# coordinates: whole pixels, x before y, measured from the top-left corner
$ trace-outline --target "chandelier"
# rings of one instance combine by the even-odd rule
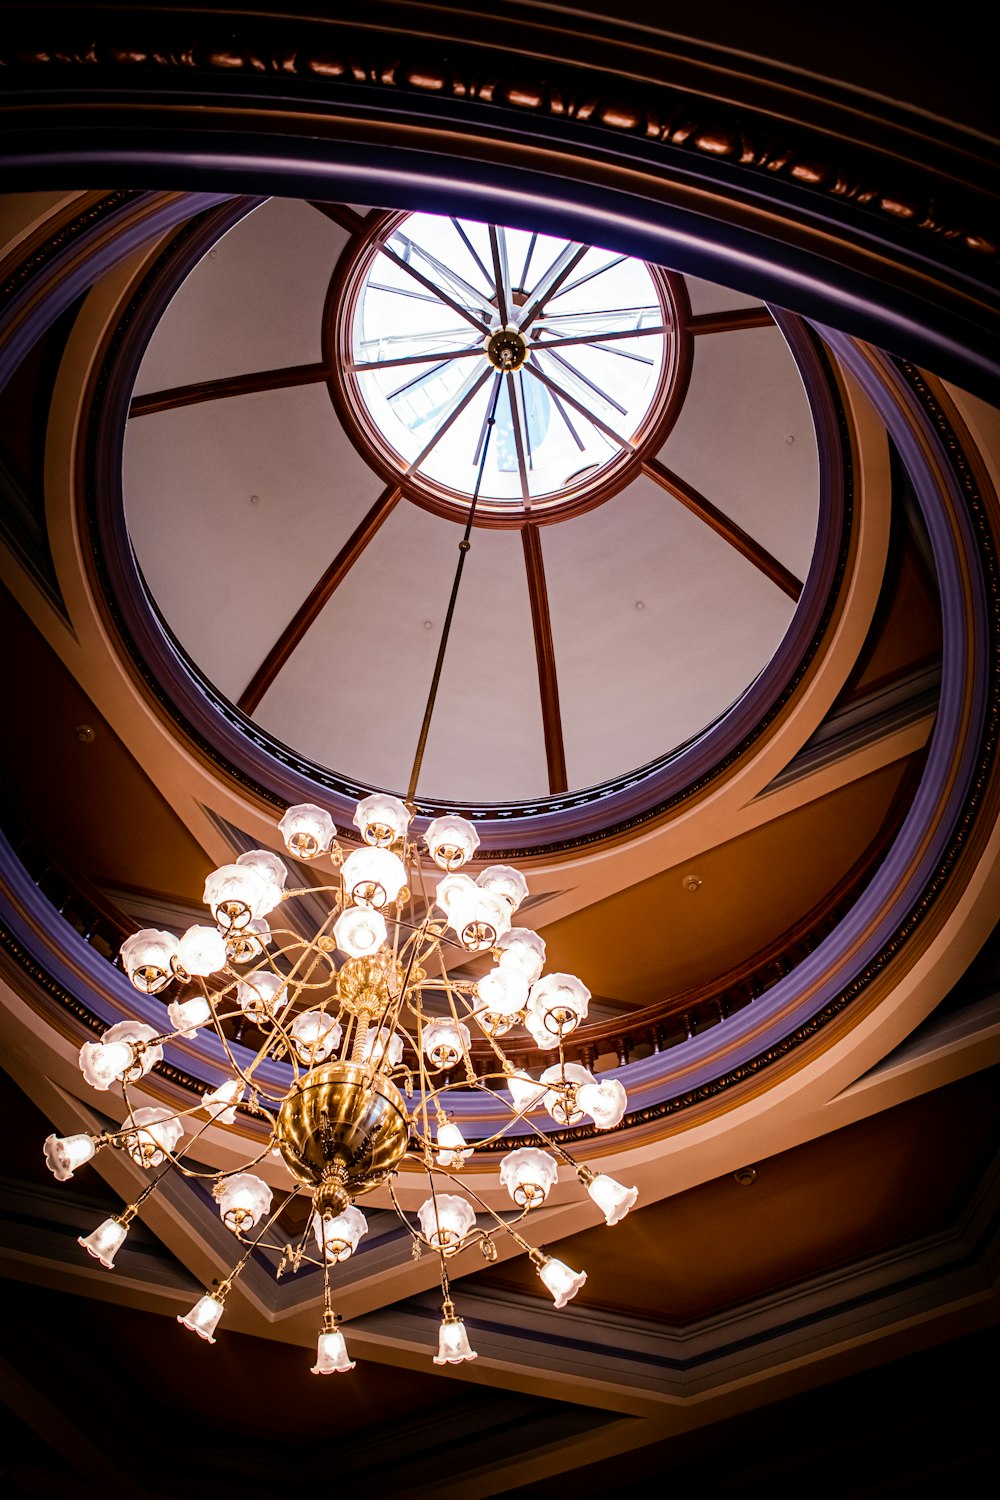
[[[103,1149],[122,1151],[151,1178],[135,1199],[78,1242],[109,1271],[134,1219],[168,1172],[209,1181],[222,1221],[242,1248],[233,1266],[178,1322],[212,1343],[230,1290],[256,1249],[274,1252],[279,1276],[318,1266],[323,1276],[323,1304],[314,1374],[353,1369],[332,1297],[331,1270],[353,1254],[368,1227],[358,1200],[383,1187],[412,1240],[415,1257],[429,1251],[438,1259],[443,1302],[436,1364],[456,1364],[476,1357],[450,1294],[449,1266],[455,1256],[477,1245],[487,1260],[497,1259],[496,1239],[507,1235],[527,1255],[558,1309],[566,1305],[587,1277],[523,1238],[520,1227],[546,1200],[567,1165],[610,1226],[620,1221],[636,1202],[637,1192],[575,1160],[538,1117],[568,1128],[588,1118],[599,1131],[619,1125],[628,1104],[624,1087],[565,1057],[565,1042],[587,1016],[591,992],[574,974],[544,973],[545,943],[537,933],[512,922],[529,889],[521,872],[489,862],[474,879],[465,869],[480,843],[473,822],[456,814],[433,818],[419,840],[413,829],[416,790],[501,390],[514,379],[525,337],[501,318],[491,329],[484,351],[494,384],[472,497],[406,797],[375,791],[356,805],[357,847],[343,847],[329,811],[310,802],[288,808],[278,824],[287,856],[302,863],[324,860],[330,883],[293,884],[285,860],[270,849],[253,849],[210,873],[203,893],[212,921],[177,935],[156,928],[137,931],[121,945],[120,962],[136,991],[167,1000],[162,1027],[127,1018],[79,1050],[83,1079],[96,1090],[120,1089],[125,1110],[121,1129],[46,1139],[45,1160],[58,1181],[65,1181]],[[135,1105],[132,1092],[163,1058],[165,1045],[203,1030],[217,1037],[229,1076],[189,1108]],[[210,1170],[190,1154],[206,1130],[234,1126],[240,1107],[265,1125],[261,1146],[234,1170]],[[501,1214],[468,1184],[468,1160],[507,1135],[513,1125],[527,1140],[499,1162],[499,1181],[513,1205]],[[459,1119],[467,1090],[488,1096],[505,1115],[501,1129],[467,1141]],[[324,897],[329,910],[310,938],[278,920],[283,904],[304,896]],[[554,1059],[537,1077],[512,1063],[502,1041],[525,1033]],[[401,1206],[394,1183],[399,1173],[424,1172],[428,1195],[414,1216]],[[280,1215],[302,1194],[312,1201],[305,1229],[294,1242],[280,1236]],[[282,1162],[293,1183],[279,1198],[256,1168]],[[233,1025],[259,1038],[256,1049],[234,1044]],[[476,954],[492,965],[478,978],[463,977]],[[289,1070],[276,1086],[274,1062]]]

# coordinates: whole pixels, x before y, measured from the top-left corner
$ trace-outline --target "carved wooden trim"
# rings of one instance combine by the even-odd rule
[[[131,418],[209,401],[260,392],[320,383],[327,380],[331,372],[324,363],[313,363],[208,380],[162,390],[133,397],[128,413]]]

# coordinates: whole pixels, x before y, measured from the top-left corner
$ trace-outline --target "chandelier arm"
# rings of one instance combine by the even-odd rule
[[[496,411],[503,380],[498,373],[495,380],[492,402],[487,420],[487,433],[482,452],[463,537],[459,544],[459,556],[417,745],[405,800],[408,806],[413,806],[438,690],[460,583],[466,557],[471,546],[470,537],[481,486],[490,441],[495,423]]]
[[[231,1289],[232,1284],[242,1272],[255,1248],[260,1244],[265,1235],[299,1191],[299,1186],[297,1183],[269,1216],[262,1228],[252,1241],[241,1240],[248,1248],[237,1263],[218,1286],[219,1291],[225,1294]]]

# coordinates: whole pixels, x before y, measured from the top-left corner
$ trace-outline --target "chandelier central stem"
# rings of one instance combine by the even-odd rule
[[[411,807],[414,801],[439,685],[460,583],[466,557],[471,547],[470,537],[483,477],[490,440],[495,422],[495,415],[503,382],[498,372],[486,425],[486,431],[475,485],[467,518],[463,537],[459,544],[459,556],[420,731],[405,800]]]

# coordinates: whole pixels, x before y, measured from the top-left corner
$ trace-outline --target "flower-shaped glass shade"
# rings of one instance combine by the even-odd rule
[[[237,984],[236,996],[237,1002],[247,1017],[256,1025],[260,1026],[272,1020],[276,1011],[286,1002],[285,979],[269,970],[261,968]]]
[[[546,1025],[541,1015],[529,1006],[525,1012],[523,1023],[539,1049],[545,1051],[553,1050],[559,1043],[559,1036],[551,1031]]]
[[[317,1357],[316,1363],[311,1369],[311,1373],[319,1374],[344,1373],[355,1368],[355,1363],[349,1358],[343,1333],[338,1329],[320,1333],[318,1340]]]
[[[338,949],[350,957],[359,958],[375,953],[387,939],[387,930],[385,920],[380,912],[356,905],[342,912],[334,925],[333,936]]]
[[[424,1053],[430,1063],[436,1068],[448,1069],[454,1066],[468,1050],[471,1039],[468,1027],[462,1022],[457,1022],[452,1019],[441,1019],[431,1023],[423,1029],[422,1037]]]
[[[599,1083],[595,1082],[586,1084],[577,1091],[577,1104],[585,1113],[590,1115],[596,1127],[602,1130],[612,1129],[620,1123],[624,1116],[627,1106],[627,1094],[622,1084],[616,1080],[606,1079]]]
[[[446,1316],[442,1321],[439,1332],[439,1347],[433,1361],[437,1365],[456,1364],[477,1358],[477,1354],[471,1348],[463,1319]]]
[[[310,1010],[297,1015],[288,1027],[297,1054],[300,1060],[311,1067],[329,1058],[339,1044],[342,1034],[342,1027],[335,1017],[318,1010]]]
[[[457,1249],[475,1224],[475,1212],[471,1204],[465,1199],[451,1194],[437,1193],[422,1204],[418,1212],[418,1218],[423,1235],[434,1248],[449,1250]]]
[[[178,954],[178,939],[167,931],[155,929],[142,929],[125,940],[121,947],[120,954],[123,967],[134,987],[144,993],[153,994],[161,990],[170,982],[174,972],[174,963]]]
[[[594,1077],[582,1064],[569,1062],[562,1066],[557,1064],[543,1071],[540,1077],[540,1082],[555,1085],[544,1096],[543,1105],[551,1117],[560,1125],[570,1125],[578,1123],[583,1117],[584,1112],[577,1102],[577,1093],[580,1086],[597,1083]],[[566,1086],[559,1087],[564,1081]]]
[[[104,1221],[88,1237],[79,1237],[78,1243],[87,1250],[90,1255],[97,1259],[109,1270],[113,1267],[115,1256],[127,1236],[127,1229],[117,1218],[111,1217]]]
[[[235,863],[238,867],[251,869],[260,875],[265,887],[265,893],[262,901],[253,914],[259,917],[267,916],[281,901],[287,877],[287,869],[281,859],[270,850],[256,849],[240,855]]]
[[[482,888],[502,897],[509,905],[512,913],[516,912],[528,893],[527,881],[521,872],[510,866],[504,865],[496,865],[488,868],[479,875],[476,883]]]
[[[510,1152],[501,1160],[499,1174],[501,1184],[506,1188],[514,1202],[520,1207],[532,1207],[544,1202],[558,1178],[558,1163],[548,1152],[535,1147],[526,1147]]]
[[[448,922],[456,931],[460,930],[471,917],[474,910],[477,894],[476,882],[469,876],[459,873],[453,873],[448,875],[438,883],[435,894],[436,903],[444,912]]]
[[[561,1309],[585,1284],[587,1277],[585,1272],[574,1272],[559,1259],[547,1259],[539,1269],[539,1277],[552,1295],[557,1309]]]
[[[551,973],[537,980],[531,988],[528,1004],[529,1012],[539,1018],[543,1028],[557,1038],[568,1034],[586,1017],[591,996],[589,989],[575,976],[563,973]]]
[[[468,951],[482,951],[493,946],[497,938],[510,929],[510,907],[507,901],[479,885],[469,877],[460,873],[449,875],[438,884],[435,900],[446,915],[447,921]]]
[[[317,857],[328,850],[336,834],[336,827],[329,813],[315,804],[306,803],[290,807],[283,816],[278,825],[288,853],[302,860],[309,860]]]
[[[248,865],[236,863],[219,867],[207,877],[203,898],[223,933],[243,931],[254,919],[264,916],[270,885],[259,872]]]
[[[237,1106],[243,1098],[244,1086],[239,1079],[229,1079],[214,1090],[206,1092],[203,1096],[203,1105],[216,1124],[229,1125],[235,1123]]]
[[[512,965],[505,967],[502,962],[499,966],[490,971],[477,982],[479,1003],[476,1008],[477,1013],[481,1010],[485,1017],[510,1021],[519,1015],[526,1005],[528,996],[528,979],[521,970]]]
[[[435,863],[446,870],[457,870],[470,859],[479,845],[479,838],[475,828],[469,820],[456,815],[450,815],[432,820],[424,835],[425,843]]]
[[[225,968],[228,956],[225,940],[217,928],[197,925],[191,927],[183,934],[178,946],[178,963],[189,976],[204,977]]]
[[[211,1294],[207,1293],[201,1297],[188,1314],[182,1317],[178,1315],[177,1320],[181,1325],[196,1333],[203,1339],[210,1343],[215,1343],[214,1333],[223,1312],[223,1303]]]
[[[367,844],[374,846],[389,846],[404,835],[412,816],[401,799],[386,793],[375,793],[359,802],[353,820]]]
[[[313,1213],[311,1223],[318,1250],[326,1256],[327,1261],[333,1263],[345,1260],[353,1254],[360,1240],[368,1232],[368,1223],[362,1212],[350,1204],[341,1214],[325,1218],[318,1213]]]
[[[97,1151],[92,1137],[86,1134],[77,1134],[62,1138],[51,1133],[44,1142],[45,1163],[58,1182],[69,1180],[77,1169],[92,1159]]]
[[[604,1215],[606,1224],[610,1227],[623,1219],[634,1205],[638,1196],[638,1189],[625,1187],[614,1179],[604,1174],[597,1174],[587,1186],[588,1193]]]
[[[439,1125],[436,1135],[436,1160],[441,1167],[447,1169],[458,1169],[473,1153],[472,1148],[468,1147],[464,1136],[459,1126],[451,1121],[445,1121]]]
[[[383,1030],[378,1032],[369,1031],[363,1047],[363,1056],[365,1060],[374,1055],[377,1061],[382,1063],[390,1069],[397,1067],[402,1060],[404,1049],[403,1038],[395,1033],[388,1033]]]
[[[523,974],[528,984],[534,983],[541,975],[544,967],[546,948],[544,940],[535,932],[524,928],[511,928],[508,932],[498,937],[496,947],[502,951],[499,962],[501,969],[508,970],[514,967]]]
[[[170,1025],[185,1038],[190,1039],[195,1037],[197,1028],[210,1022],[212,1018],[212,1010],[208,1001],[202,996],[195,996],[188,1000],[171,1002],[167,1008]]]
[[[344,862],[341,872],[345,891],[356,905],[380,910],[395,901],[406,882],[406,871],[402,861],[388,849],[366,846],[351,853]]]
[[[547,1092],[544,1085],[526,1075],[511,1075],[506,1078],[505,1083],[511,1094],[515,1110],[519,1113],[526,1113],[540,1105]]]
[[[214,1190],[223,1222],[233,1231],[246,1233],[257,1225],[270,1209],[272,1198],[272,1191],[268,1184],[251,1172],[243,1172],[234,1174],[218,1183]]]
[[[143,1076],[162,1060],[162,1045],[150,1045],[158,1034],[153,1027],[137,1021],[122,1021],[109,1028],[98,1043],[84,1043],[80,1050],[80,1066],[85,1080],[98,1090],[106,1091],[114,1082],[123,1080],[127,1075],[131,1080]],[[144,1049],[136,1050],[137,1043],[145,1043]]]
[[[137,1129],[130,1131],[124,1139],[124,1145],[133,1161],[142,1168],[160,1165],[169,1153],[173,1152],[183,1133],[183,1124],[170,1109],[162,1107],[144,1107],[134,1111],[132,1119]]]

